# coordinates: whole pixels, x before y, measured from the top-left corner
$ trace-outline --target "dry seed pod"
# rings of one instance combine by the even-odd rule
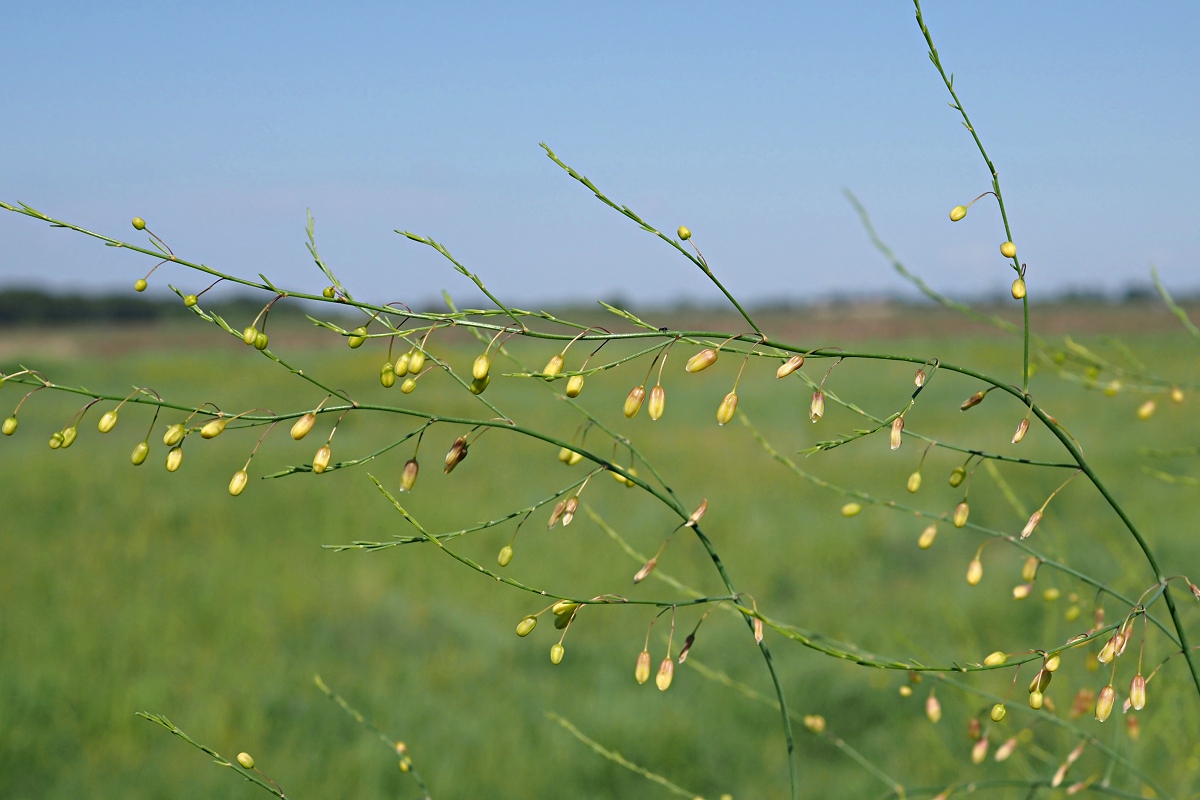
[[[564,508],[564,512],[562,516],[562,523],[564,527],[568,526],[572,521],[577,510],[579,502],[577,494],[568,499]]]
[[[1101,690],[1097,699],[1095,715],[1095,719],[1100,722],[1104,722],[1109,716],[1112,710],[1115,700],[1115,691],[1111,685],[1107,685]]]
[[[669,656],[661,662],[656,678],[656,684],[659,690],[665,692],[670,686],[673,680],[674,668],[674,663]]]
[[[169,452],[166,461],[166,468],[168,472],[174,472],[178,470],[182,462],[183,452],[181,446],[174,446]]]
[[[951,221],[955,222],[960,221],[967,215],[968,211],[967,206],[960,205],[953,207],[949,214]]]
[[[1022,539],[1027,538],[1041,521],[1043,514],[1041,510],[1038,510],[1033,513],[1022,530],[1020,537]]]
[[[505,545],[499,552],[497,562],[501,567],[506,567],[511,562],[513,554],[513,550],[511,546]]]
[[[803,719],[804,724],[807,729],[816,734],[824,733],[826,727],[826,722],[823,716],[819,715],[806,715]]]
[[[653,387],[650,393],[648,409],[648,413],[651,419],[656,421],[661,418],[665,408],[665,391],[659,383]]]
[[[966,577],[967,583],[971,586],[975,586],[979,584],[982,578],[983,572],[983,566],[981,560],[977,557],[970,562],[968,568]]]
[[[649,679],[651,667],[651,657],[648,650],[643,650],[638,656],[635,669],[635,678],[638,684],[645,684]]]
[[[237,755],[237,760],[240,766],[248,770],[253,769],[255,763],[253,758],[248,753],[242,752]]]
[[[701,503],[689,517],[684,526],[687,527],[693,527],[702,519],[706,512],[708,507],[708,503],[707,499],[703,499]]]
[[[325,444],[318,449],[315,454],[312,463],[312,469],[314,473],[319,474],[323,473],[328,467],[331,456],[331,449],[329,445]]]
[[[906,486],[907,490],[911,493],[916,493],[920,488],[922,481],[922,477],[920,472],[916,471],[909,476]]]
[[[302,416],[295,422],[290,431],[291,438],[298,441],[302,439],[311,431],[315,424],[317,418],[315,412],[308,412]]]
[[[489,375],[491,360],[489,356],[485,353],[478,356],[473,363],[472,370],[472,375],[475,380],[481,381]]]
[[[383,365],[380,371],[380,379],[381,385],[385,388],[391,388],[395,384],[397,377],[392,364],[389,362]]]
[[[890,449],[895,450],[899,449],[902,443],[902,433],[904,426],[904,417],[896,417],[891,426],[890,439]]]
[[[968,504],[965,500],[956,506],[953,516],[953,524],[958,528],[964,527],[968,520],[970,508]]]
[[[810,420],[815,423],[823,416],[824,410],[824,395],[822,391],[818,389],[813,395],[810,405]]]
[[[108,433],[113,429],[118,420],[118,414],[116,410],[109,410],[102,415],[98,423],[98,429],[100,433]]]
[[[940,704],[935,695],[931,692],[926,701],[925,706],[925,712],[928,719],[933,723],[939,722],[942,716],[942,712]]]
[[[561,663],[565,654],[564,648],[560,643],[556,643],[551,647],[550,654],[550,659],[553,665],[557,665]]]
[[[201,429],[200,433],[203,439],[211,439],[221,434],[225,429],[229,421],[227,418],[218,418],[207,422]]]
[[[1017,277],[1014,281],[1011,287],[1011,294],[1014,299],[1019,300],[1025,298],[1027,291],[1025,282],[1022,277]]]
[[[235,497],[240,495],[246,487],[248,480],[248,473],[244,469],[236,472],[229,484],[228,489],[230,495]]]
[[[632,389],[624,402],[623,411],[625,417],[632,418],[636,416],[640,410],[646,395],[644,386],[640,385]]]
[[[937,535],[937,528],[936,524],[931,524],[922,532],[918,540],[918,546],[922,549],[928,549],[934,542]]]
[[[965,411],[977,405],[982,402],[985,396],[985,392],[981,390],[972,395],[960,405],[960,410]]]
[[[953,487],[957,487],[962,484],[965,479],[966,475],[965,469],[962,467],[956,467],[951,473],[949,477],[949,484]]]
[[[1029,427],[1029,422],[1027,418],[1021,420],[1011,440],[1013,444],[1021,442],[1028,431]]]
[[[655,568],[657,564],[657,557],[653,557],[645,563],[633,577],[633,583],[638,584],[647,577]]]
[[[982,736],[973,747],[971,753],[971,761],[975,764],[981,764],[986,757],[989,746],[988,737]]]
[[[1146,679],[1139,673],[1132,679],[1129,698],[1130,706],[1135,710],[1141,711],[1144,708],[1146,700]]]
[[[584,375],[572,375],[567,382],[565,393],[567,397],[574,398],[578,396],[581,392],[584,384]]]
[[[1041,561],[1039,558],[1032,556],[1027,558],[1022,567],[1022,577],[1025,581],[1030,582],[1034,581],[1036,577]]]
[[[1016,247],[1014,243],[1010,241],[1006,241],[1000,245],[1000,253],[1006,258],[1014,258],[1016,255]]]
[[[730,391],[724,398],[718,408],[716,416],[719,425],[723,426],[732,420],[738,401],[738,396],[735,391]]]
[[[468,448],[465,437],[459,436],[454,442],[445,459],[444,473],[449,474],[467,456]]]
[[[847,517],[851,517],[855,516],[861,512],[862,506],[858,503],[852,502],[844,505],[841,509],[842,516]]]
[[[990,712],[990,716],[993,721],[998,722],[1002,721],[1006,715],[1006,706],[1002,703],[995,703]]]
[[[141,442],[136,445],[131,455],[131,461],[133,465],[138,466],[144,463],[149,453],[149,445],[145,442]]]
[[[402,492],[410,492],[413,488],[419,472],[419,465],[416,459],[412,458],[407,461],[403,468],[400,480],[399,490]]]
[[[421,349],[414,347],[408,355],[408,366],[409,372],[415,375],[420,374],[424,366],[426,358],[425,352]]]
[[[556,504],[549,519],[547,529],[550,530],[556,525],[565,510],[566,504],[565,500]]]
[[[690,373],[696,373],[705,369],[715,363],[718,357],[717,351],[711,348],[705,348],[691,357],[686,363],[685,370]]]
[[[405,353],[398,358],[393,366],[393,372],[397,378],[403,378],[409,373],[409,354]]]
[[[564,365],[564,357],[560,354],[556,354],[551,358],[542,371],[545,376],[558,376]]]
[[[777,378],[781,379],[786,377],[794,372],[798,369],[803,366],[805,359],[805,355],[795,355],[790,358],[777,369]]]
[[[1018,741],[1017,737],[1012,737],[999,747],[994,755],[995,762],[1001,762],[1005,761],[1010,757],[1017,747]]]
[[[524,637],[533,631],[537,624],[537,616],[530,615],[521,620],[516,628],[516,632],[519,637]]]
[[[184,424],[180,423],[176,423],[168,427],[164,435],[163,440],[164,444],[168,446],[173,446],[178,444],[184,437],[186,430]]]
[[[1146,400],[1137,410],[1136,414],[1139,419],[1144,421],[1152,417],[1156,409],[1156,403],[1152,400]]]

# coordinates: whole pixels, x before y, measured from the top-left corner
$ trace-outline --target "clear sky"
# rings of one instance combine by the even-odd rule
[[[716,300],[714,290],[678,255],[596,201],[543,156],[539,141],[664,231],[685,223],[730,289],[751,301],[907,290],[870,246],[841,191],[854,190],[902,259],[936,286],[964,295],[1003,291],[1012,278],[997,251],[1002,238],[995,207],[981,201],[963,223],[950,224],[947,211],[988,188],[987,174],[928,59],[908,1],[853,3],[199,3],[5,4],[0,32],[0,196],[108,233],[133,238],[128,219],[139,214],[182,255],[242,274],[265,273],[278,283],[308,289],[323,285],[303,248],[305,208],[312,208],[323,255],[364,300],[422,300],[445,286],[468,298],[464,281],[433,253],[392,233],[397,227],[433,236],[514,304],[619,296],[647,301]],[[1200,290],[1197,178],[1200,173],[1200,2],[983,2],[928,0],[924,10],[940,52],[999,169],[1031,294],[1072,288],[1113,290],[1145,281],[1150,262],[1181,292]],[[149,265],[142,259],[0,212],[0,284],[127,290]],[[192,289],[200,282],[175,271],[162,278]]]

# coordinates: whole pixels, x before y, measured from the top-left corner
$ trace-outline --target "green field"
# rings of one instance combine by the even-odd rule
[[[293,797],[395,798],[419,795],[393,755],[313,687],[316,672],[393,737],[404,740],[435,798],[668,798],[670,792],[596,755],[545,715],[559,713],[596,741],[703,797],[774,798],[786,795],[787,769],[778,712],[692,669],[696,663],[770,695],[769,677],[744,623],[721,611],[710,616],[669,692],[634,683],[633,668],[653,612],[648,607],[588,607],[572,627],[559,667],[547,658],[557,634],[546,618],[527,639],[512,632],[523,615],[540,610],[539,599],[469,571],[427,544],[334,554],[320,545],[412,535],[412,529],[371,484],[368,472],[394,492],[411,443],[355,469],[258,481],[259,476],[311,460],[332,421],[298,444],[276,429],[255,458],[247,492],[232,499],[224,487],[252,448],[255,433],[231,430],[212,442],[189,437],[179,473],[163,470],[162,427],[183,415],[163,413],[147,464],[131,467],[128,453],[145,433],[152,411],[127,406],[114,432],[99,436],[93,408],[69,451],[50,451],[46,441],[80,405],[78,398],[46,391],[26,403],[17,434],[0,442],[0,798],[216,798],[266,796],[133,712],[157,712],[228,757],[244,749]],[[1053,646],[1090,627],[1096,591],[1043,567],[1030,600],[1011,599],[1025,556],[1003,541],[986,548],[984,581],[973,589],[963,580],[967,564],[987,536],[943,524],[931,550],[915,546],[924,520],[877,505],[848,520],[838,512],[847,498],[804,481],[770,458],[741,423],[718,427],[713,416],[739,365],[727,356],[705,374],[686,375],[678,348],[666,370],[667,410],[661,421],[620,416],[621,399],[645,372],[639,364],[590,378],[580,401],[640,447],[689,508],[708,497],[706,527],[735,581],[770,616],[891,658],[977,662],[990,652]],[[970,764],[966,720],[991,702],[939,685],[944,718],[934,726],[923,713],[931,676],[902,698],[906,672],[869,669],[828,657],[767,631],[791,705],[800,714],[822,714],[832,731],[905,786],[941,788],[955,780],[1048,777],[1079,738],[1023,710],[1030,669],[1021,672],[1007,719],[992,728],[993,746],[1029,727],[1033,735],[1004,763]],[[198,322],[134,329],[69,331],[53,341],[9,329],[0,367],[36,366],[57,382],[115,394],[150,385],[171,401],[290,412],[313,407],[324,395],[248,349],[208,332]],[[1195,485],[1167,484],[1142,468],[1197,475],[1194,459],[1151,459],[1138,451],[1197,443],[1196,395],[1137,421],[1138,391],[1108,396],[1042,370],[1032,382],[1035,398],[1068,427],[1173,573],[1199,575]],[[904,491],[924,446],[912,437],[891,453],[883,433],[804,460],[795,452],[863,423],[833,403],[819,425],[807,421],[808,390],[800,380],[775,381],[773,363],[754,361],[741,383],[741,409],[779,451],[822,479],[937,513],[949,513],[961,496],[945,479],[962,458],[939,448],[928,453],[919,494]],[[484,435],[450,476],[440,462],[461,428],[438,424],[423,438],[421,476],[405,507],[432,532],[455,530],[536,502],[583,476],[586,466],[565,467],[553,447],[495,429]],[[638,566],[583,509],[570,527],[546,531],[544,508],[521,529],[506,576],[559,593],[676,599],[684,596],[662,580],[629,583]],[[1181,658],[1152,681],[1138,741],[1130,741],[1119,707],[1103,726],[1087,715],[1073,723],[1136,762],[1176,798],[1200,789],[1200,706]],[[1029,544],[1135,597],[1155,581],[1135,545],[1096,491],[1080,478],[1056,499]],[[909,429],[949,442],[1033,458],[1065,459],[1061,446],[1037,424],[1022,445],[1008,444],[1023,407],[998,393],[965,415],[957,405],[979,386],[943,370],[907,417]],[[379,387],[377,342],[357,351],[277,334],[279,352],[362,402],[406,404],[448,415],[494,416],[444,375],[431,374],[411,396]],[[986,468],[974,473],[971,522],[1012,533],[1070,472],[1001,465],[1021,514]],[[582,501],[641,553],[651,554],[677,521],[654,499],[598,474]],[[888,787],[829,743],[796,725],[803,797],[877,797]],[[1019,380],[1018,341],[978,334],[856,343],[855,347],[930,356]],[[912,367],[848,360],[828,379],[831,390],[881,417],[901,408],[912,390]],[[497,378],[485,396],[510,417],[569,440],[581,417],[539,383]],[[357,457],[401,437],[418,423],[388,414],[356,412],[345,418],[333,443],[334,459]],[[1129,335],[1122,340],[1157,374],[1194,380],[1197,346],[1185,333]],[[708,594],[723,590],[695,537],[677,533],[658,569]],[[1048,693],[1064,721],[1077,689],[1103,687],[1108,673],[1084,668],[1090,647],[1068,652]],[[450,547],[492,568],[514,527],[511,523],[456,539]],[[1070,779],[1105,778],[1110,762],[1089,746]],[[1012,679],[1010,670],[961,677],[971,685],[1002,696]],[[1116,664],[1123,697],[1137,658],[1136,641]],[[1170,649],[1152,627],[1144,660],[1151,669]],[[1109,775],[1112,785],[1141,795],[1141,785],[1119,764]],[[1196,640],[1200,612],[1186,592],[1176,594]],[[477,349],[453,345],[444,357],[465,371]],[[653,628],[654,664],[662,658],[669,615]],[[4,416],[25,390],[9,382],[0,391]],[[701,612],[679,610],[676,648]],[[539,365],[551,351],[518,343],[523,359]],[[1064,621],[1074,591],[1084,616]],[[1105,342],[1090,336],[1084,344],[1119,358]],[[1109,621],[1128,610],[1108,599]],[[1062,590],[1055,603],[1040,599],[1049,586]],[[828,361],[804,367],[818,381]],[[594,430],[588,444],[610,453]]]

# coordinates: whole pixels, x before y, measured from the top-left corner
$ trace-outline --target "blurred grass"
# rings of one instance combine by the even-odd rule
[[[313,688],[315,672],[391,735],[406,742],[435,797],[666,797],[666,791],[597,757],[544,715],[557,711],[605,746],[706,797],[779,798],[786,792],[786,765],[777,714],[683,666],[666,694],[631,680],[650,609],[587,608],[566,640],[567,658],[555,668],[546,655],[556,633],[546,621],[526,640],[512,634],[517,620],[541,607],[535,598],[472,574],[426,545],[373,553],[324,551],[320,545],[412,533],[369,482],[368,471],[394,490],[410,444],[357,469],[260,481],[260,475],[310,460],[332,420],[299,444],[277,430],[256,457],[245,495],[231,499],[224,488],[253,445],[252,433],[231,431],[209,443],[190,437],[181,471],[165,473],[160,421],[147,465],[134,469],[127,456],[150,422],[147,409],[126,408],[114,433],[101,437],[90,411],[71,450],[51,452],[45,441],[78,407],[75,399],[42,391],[22,409],[20,431],[0,445],[0,797],[11,798],[251,797],[257,793],[132,712],[156,711],[226,755],[245,750],[294,797],[411,798],[418,791],[383,748]],[[666,370],[667,412],[660,422],[620,417],[621,401],[644,367],[593,376],[580,400],[639,445],[690,507],[708,497],[707,528],[735,580],[768,614],[888,656],[944,662],[1056,644],[1088,628],[1094,593],[1043,568],[1033,600],[1012,601],[1023,557],[1002,543],[986,549],[984,582],[972,590],[962,576],[982,537],[944,524],[931,551],[915,547],[923,521],[876,506],[849,520],[837,513],[845,498],[802,482],[768,457],[741,424],[718,428],[713,416],[738,364],[729,357],[702,375],[684,375],[677,352]],[[1044,723],[1006,764],[969,765],[966,719],[989,704],[941,686],[945,718],[935,727],[922,714],[928,679],[903,699],[904,673],[869,670],[825,657],[768,633],[795,711],[825,715],[830,728],[906,786],[936,786],[963,778],[1048,776],[1076,740]],[[1141,465],[1195,475],[1189,460],[1146,462],[1136,448],[1196,444],[1195,400],[1165,402],[1148,423],[1135,420],[1140,396],[1086,391],[1043,373],[1032,384],[1037,400],[1068,426],[1174,573],[1200,574],[1195,538],[1196,491],[1148,478]],[[200,335],[190,347],[148,348],[106,357],[18,354],[56,380],[114,393],[149,384],[171,400],[287,410],[311,408],[322,396],[249,350]],[[451,476],[441,474],[441,458],[460,429],[435,425],[421,445],[422,473],[405,506],[432,531],[452,530],[525,506],[576,479],[585,467],[564,468],[551,448],[498,431],[488,432]],[[508,573],[530,584],[570,593],[674,597],[662,582],[629,583],[638,567],[582,512],[570,528],[546,532],[544,510],[522,528]],[[1106,726],[1080,719],[1179,796],[1188,796],[1200,766],[1198,703],[1181,659],[1151,683],[1139,742],[1129,741],[1118,710]],[[1030,544],[1135,596],[1154,579],[1098,493],[1078,479],[1056,499]],[[944,478],[962,459],[931,451],[915,498],[903,489],[921,454],[914,438],[893,454],[879,435],[799,463],[832,482],[941,512],[960,499]],[[956,405],[978,387],[941,371],[908,417],[908,427],[947,441],[1033,457],[1062,458],[1050,435],[1035,427],[1020,448],[1007,444],[1022,410],[998,394],[966,415]],[[491,415],[442,375],[430,375],[409,397],[377,385],[382,351],[371,345],[359,351],[313,348],[294,354],[299,366],[360,399],[414,405],[448,414]],[[755,361],[740,388],[741,408],[784,455],[862,424],[832,404],[819,426],[807,421],[808,393],[798,379],[778,383],[767,365]],[[636,548],[651,553],[675,522],[655,501],[600,475],[583,498]],[[829,745],[797,727],[804,797],[874,797],[887,788]],[[692,657],[769,694],[769,679],[742,623],[717,613],[701,629]],[[987,336],[866,343],[862,348],[930,355],[1016,380],[1016,344]],[[829,379],[832,390],[882,416],[901,407],[911,390],[911,367],[846,362]],[[496,378],[486,395],[511,417],[569,439],[580,419],[538,384]],[[411,419],[349,414],[334,441],[334,461],[374,450],[417,426]],[[1156,334],[1125,339],[1159,374],[1191,376],[1195,345],[1182,336]],[[704,591],[722,591],[694,538],[676,536],[659,568]],[[1024,522],[981,468],[971,488],[972,521],[1015,533]],[[1048,692],[1064,717],[1076,690],[1105,684],[1073,650]],[[1027,510],[1037,507],[1065,472],[999,466]],[[454,541],[459,551],[489,565],[512,534],[512,523]],[[1008,671],[963,678],[984,690],[1005,694]],[[1014,709],[991,737],[997,744],[1032,720]],[[1090,749],[1071,776],[1102,775],[1107,764]],[[1069,592],[1078,592],[1085,615],[1073,625],[1062,620]],[[1123,695],[1137,655],[1130,646],[1116,672]],[[1163,637],[1152,633],[1145,649],[1151,666],[1168,651]],[[464,370],[475,352],[456,345],[446,356]],[[700,612],[680,611],[681,641]],[[651,640],[655,664],[663,655],[662,623]],[[0,388],[3,408],[16,404],[18,386]],[[1039,599],[1048,585],[1063,589],[1055,604]],[[538,366],[550,352],[532,349],[522,357]],[[1184,617],[1194,627],[1198,613],[1185,596]],[[1119,767],[1113,785],[1134,786]],[[818,379],[828,361],[805,367]],[[1026,671],[1013,699],[1023,704]]]

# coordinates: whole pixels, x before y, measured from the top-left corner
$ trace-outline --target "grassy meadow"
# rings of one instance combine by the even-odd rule
[[[386,732],[405,741],[434,798],[668,798],[669,791],[596,755],[546,716],[554,711],[600,743],[704,798],[783,798],[788,771],[777,710],[704,675],[695,664],[770,695],[770,680],[744,624],[721,611],[710,615],[668,692],[634,682],[633,669],[653,613],[649,607],[587,607],[569,631],[564,662],[552,666],[547,654],[557,635],[547,616],[527,639],[513,634],[519,619],[544,607],[535,597],[471,572],[427,544],[334,553],[321,545],[412,535],[412,529],[371,484],[369,473],[394,492],[412,442],[356,468],[264,480],[259,477],[311,459],[333,422],[326,418],[299,444],[277,428],[257,452],[243,496],[225,492],[260,432],[230,430],[212,442],[189,436],[181,470],[167,474],[161,430],[184,415],[163,413],[145,466],[131,466],[129,452],[144,436],[153,412],[126,405],[113,433],[95,431],[104,402],[89,412],[71,449],[51,452],[46,441],[82,403],[76,397],[45,390],[24,404],[17,433],[0,441],[0,795],[15,800],[265,797],[134,711],[161,712],[197,740],[230,757],[244,749],[292,798],[413,798],[420,792],[384,746],[313,688],[316,673]],[[942,523],[933,548],[916,547],[925,520],[878,504],[847,520],[839,511],[848,498],[803,480],[769,457],[740,421],[718,428],[713,416],[739,365],[729,356],[701,375],[684,374],[682,345],[665,368],[666,415],[623,419],[621,401],[649,366],[641,362],[589,378],[579,401],[638,445],[688,507],[710,500],[704,525],[735,581],[770,616],[890,658],[979,662],[987,653],[1053,646],[1089,629],[1097,595],[1078,581],[1042,568],[1031,599],[1013,601],[1024,555],[1002,541],[984,550],[984,580],[970,588],[963,575],[986,535]],[[1011,760],[971,765],[967,720],[991,707],[987,700],[938,685],[944,716],[936,726],[923,714],[932,676],[901,696],[909,676],[828,657],[767,631],[794,711],[824,716],[831,731],[905,786],[939,789],[956,780],[1048,777],[1079,739],[1028,712],[1024,690],[1034,671],[1022,669],[1006,720],[989,726],[993,746],[1028,729]],[[185,319],[139,327],[0,331],[0,368],[37,367],[57,382],[123,395],[135,385],[153,387],[170,401],[290,412],[314,407],[324,395],[250,349]],[[1197,444],[1196,393],[1175,405],[1160,394],[1157,413],[1145,422],[1135,417],[1144,394],[1124,390],[1111,397],[1041,369],[1031,391],[1070,431],[1173,573],[1200,575],[1196,486],[1165,483],[1142,468],[1200,476],[1194,460],[1153,458],[1138,451]],[[894,453],[882,433],[806,459],[796,452],[864,424],[834,402],[816,426],[806,418],[810,391],[798,378],[776,381],[773,362],[754,360],[740,382],[741,411],[781,453],[823,480],[937,513],[950,513],[962,495],[945,480],[962,457],[937,447],[928,453],[918,494],[904,490],[924,445],[911,437]],[[449,477],[441,461],[460,428],[437,424],[423,437],[420,478],[404,506],[432,532],[455,530],[530,505],[583,476],[587,465],[563,466],[555,448],[499,430],[486,433]],[[546,531],[547,506],[521,528],[506,575],[555,592],[674,599],[684,595],[662,580],[629,581],[639,567],[583,508],[569,527]],[[1182,659],[1173,659],[1151,683],[1139,739],[1131,740],[1119,708],[1103,726],[1087,715],[1073,723],[1133,760],[1175,798],[1200,790],[1200,705]],[[1030,545],[1135,597],[1155,580],[1133,542],[1096,491],[1079,478],[1052,502]],[[495,415],[443,374],[430,374],[407,396],[379,386],[380,343],[351,352],[335,337],[291,328],[273,331],[272,350],[358,399],[474,417]],[[1065,459],[1061,446],[1036,424],[1021,445],[1008,444],[1023,407],[998,393],[965,415],[957,406],[978,384],[942,370],[907,417],[908,429],[948,442],[1032,458]],[[999,465],[997,475],[979,467],[970,486],[971,522],[1013,534],[1070,471]],[[1018,340],[974,329],[868,338],[854,347],[939,358],[1019,381]],[[676,522],[656,500],[600,474],[583,493],[583,503],[644,555],[652,553]],[[796,735],[804,798],[885,796],[887,784],[798,723]],[[912,390],[912,367],[847,360],[828,378],[831,391],[882,417],[902,407]],[[570,440],[581,417],[539,383],[496,377],[485,396],[513,419]],[[1121,339],[1156,374],[1194,381],[1197,346],[1183,331],[1133,331]],[[376,450],[418,426],[409,418],[360,411],[346,416],[333,442],[334,462]],[[658,570],[708,594],[723,590],[698,541],[684,530],[669,545]],[[1109,672],[1086,669],[1088,648],[1070,651],[1047,693],[1064,721],[1079,688],[1100,690]],[[513,522],[455,539],[451,548],[492,568],[515,527]],[[1090,747],[1070,772],[1142,795],[1141,783]],[[466,371],[478,346],[434,339],[433,350]],[[960,677],[974,687],[1003,696],[1013,675],[1009,670]],[[1124,698],[1138,655],[1136,641],[1117,662],[1117,687]],[[1170,649],[1153,627],[1144,648],[1147,673]],[[1200,639],[1200,611],[1185,591],[1176,593],[1194,639]],[[689,607],[677,613],[676,649],[702,612]],[[655,666],[664,655],[668,613],[650,635]],[[515,342],[522,359],[539,367],[551,350]],[[1125,357],[1095,332],[1079,341],[1116,359]],[[4,417],[25,390],[9,382],[0,391]],[[813,360],[804,370],[818,381],[830,362]],[[1109,621],[1128,610],[1110,599],[1104,602]],[[1073,592],[1083,616],[1065,621]],[[593,429],[587,444],[611,452]]]

